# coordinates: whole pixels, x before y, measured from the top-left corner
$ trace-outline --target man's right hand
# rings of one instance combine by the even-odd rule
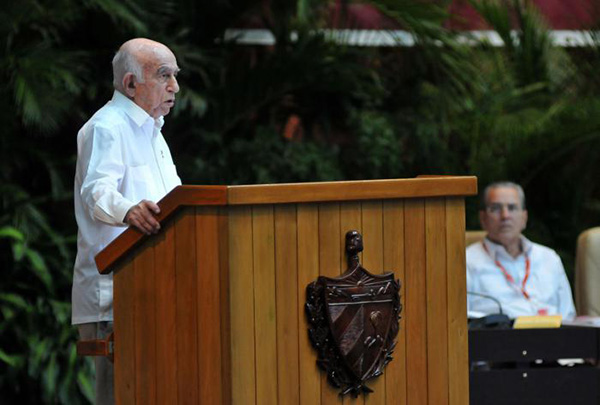
[[[126,214],[124,220],[125,223],[136,228],[146,235],[155,234],[160,230],[160,224],[154,216],[160,214],[160,208],[154,202],[147,200],[143,200],[131,207]]]

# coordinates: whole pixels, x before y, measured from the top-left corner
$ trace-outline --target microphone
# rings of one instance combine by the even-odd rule
[[[471,295],[480,297],[484,298],[489,299],[495,302],[498,307],[499,311],[499,314],[503,314],[502,306],[499,300],[492,296],[485,294],[469,291],[467,291],[467,295]]]
[[[512,327],[512,322],[508,316],[503,313],[502,306],[499,300],[492,296],[485,294],[468,291],[467,290],[467,294],[484,298],[494,301],[498,307],[500,313],[487,315],[480,318],[470,319],[468,323],[469,329],[503,329]]]

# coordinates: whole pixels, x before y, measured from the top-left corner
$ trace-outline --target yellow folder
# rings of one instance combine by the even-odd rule
[[[513,325],[513,329],[520,329],[543,328],[560,328],[562,320],[562,315],[554,315],[546,316],[521,316],[517,317]]]

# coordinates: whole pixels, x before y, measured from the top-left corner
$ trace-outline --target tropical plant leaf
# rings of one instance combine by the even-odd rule
[[[11,355],[7,354],[4,350],[0,349],[0,360],[7,364],[8,366],[13,367],[18,367],[23,364],[25,358],[21,355]]]
[[[149,17],[140,3],[133,1],[105,0],[86,0],[84,3],[87,7],[99,9],[112,18],[117,23],[123,23],[129,25],[132,29],[140,34],[146,34],[150,31],[145,21]],[[165,6],[171,2],[165,1]]]
[[[0,229],[0,238],[9,238],[15,240],[19,242],[23,242],[24,241],[24,237],[22,233],[20,231],[13,227],[9,226],[5,226],[1,228]]]
[[[28,303],[20,295],[12,293],[0,293],[0,299],[3,303],[2,305],[3,307],[9,304],[19,309],[26,311],[30,309]]]

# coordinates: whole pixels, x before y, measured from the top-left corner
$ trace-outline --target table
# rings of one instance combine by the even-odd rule
[[[575,405],[600,404],[600,328],[580,326],[565,326],[555,329],[529,329],[469,330],[470,389],[470,405],[520,404],[535,405],[570,404]],[[585,363],[572,366],[559,366],[557,359],[585,359]]]

